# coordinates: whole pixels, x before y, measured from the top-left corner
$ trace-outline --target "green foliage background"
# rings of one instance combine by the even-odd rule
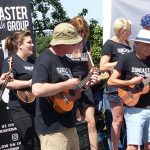
[[[47,35],[45,31],[46,29],[50,30],[50,34],[51,33],[56,25],[62,22],[67,22],[71,19],[67,16],[66,10],[65,12],[61,4],[60,0],[31,0],[30,2],[31,6],[33,22],[33,27],[35,38],[36,44],[36,56],[38,57],[40,53],[49,47],[49,43],[51,39],[51,35]],[[103,30],[102,28],[96,20],[95,21],[92,17],[89,24],[90,32],[89,40],[91,44],[92,54],[93,61],[96,66],[100,65],[99,64],[100,59],[102,51],[102,38]],[[85,17],[88,12],[89,11],[85,8],[83,8],[82,12],[78,12],[76,16],[80,16]],[[39,19],[38,15],[41,14],[41,16]]]
[[[46,35],[48,36],[42,36],[38,37],[37,35],[36,40],[36,56],[38,57],[40,54],[42,52],[47,48],[49,47],[49,44],[51,40],[51,35]]]

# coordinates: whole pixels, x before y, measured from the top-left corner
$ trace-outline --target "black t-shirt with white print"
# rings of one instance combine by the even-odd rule
[[[150,59],[146,58],[148,59],[144,60],[138,59],[138,56],[137,58],[134,52],[133,53],[127,54],[126,54],[121,57],[120,58],[116,66],[115,65],[115,69],[119,71],[121,74],[121,79],[124,80],[128,80],[136,76],[143,76],[141,77],[146,78],[150,77]],[[150,106],[150,92],[146,93],[148,94],[141,95],[141,96],[138,103],[135,107],[139,107],[143,108],[147,106]]]
[[[114,41],[109,39],[109,40],[106,41],[103,47],[102,56],[106,55],[109,56],[110,56],[110,62],[114,62],[118,61],[121,56],[127,53],[131,53],[133,51],[130,46],[125,45]],[[117,89],[117,88],[107,86],[107,93],[116,93]]]
[[[82,77],[81,78],[82,80],[88,75],[89,71],[89,67],[88,63],[89,59],[88,52],[90,48],[89,42],[87,40],[84,44],[83,42],[83,51],[80,57],[77,57],[71,54],[67,54],[67,59],[71,67],[71,71],[73,75],[73,77],[78,78]],[[83,91],[81,97],[77,102],[78,102],[81,108],[83,107],[94,106],[95,104],[91,88],[89,86],[89,88]]]
[[[111,60],[110,58],[110,62],[114,62],[118,61],[121,55],[132,52],[133,50],[132,51],[131,47],[125,45],[120,43],[118,43],[114,41],[109,39],[109,40],[106,41],[103,47],[102,56],[106,55],[110,56]]]
[[[14,78],[14,79],[19,80],[28,80],[32,79],[32,76],[34,67],[35,59],[31,58],[27,58],[29,59],[26,61],[25,61],[18,56],[17,54],[13,54],[12,57],[12,62],[13,60],[12,67],[12,71]],[[21,103],[21,99],[20,101],[17,96],[16,91],[15,89],[11,90],[10,89],[9,96],[9,100],[10,98],[8,105],[10,108],[14,108],[14,107],[16,108],[20,106],[21,105],[26,105],[25,103]],[[8,58],[4,60],[3,67],[2,69],[3,73],[8,72],[9,68],[8,62],[9,56]],[[31,107],[34,104],[30,104]]]
[[[34,71],[32,80],[32,84],[39,83],[56,83],[64,81],[70,79],[68,78],[72,78],[72,76],[70,68],[66,59],[66,56],[62,57],[57,56],[54,54],[48,49],[46,49],[40,56],[37,60]],[[36,131],[39,133],[52,133],[60,131],[64,129],[65,127],[70,128],[75,126],[76,118],[75,107],[70,111],[66,113],[62,114],[59,113],[54,110],[49,103],[46,97],[38,97],[36,101],[36,117],[35,121]]]
[[[88,62],[88,58],[89,60],[88,55],[88,49],[86,45],[85,46],[86,42],[84,45],[84,47],[83,51],[80,57],[77,57],[72,54],[66,54],[67,58],[68,58],[69,64],[70,64],[73,75],[73,76],[78,78],[81,77],[81,79],[85,78],[87,75],[89,71]]]

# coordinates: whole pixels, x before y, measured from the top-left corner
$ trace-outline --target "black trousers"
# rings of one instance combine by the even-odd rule
[[[9,109],[9,113],[10,119],[12,119],[14,123],[18,130],[19,137],[21,141],[22,144],[20,149],[23,150],[40,150],[40,143],[37,133],[35,131],[34,119],[34,115],[31,113],[29,113],[27,109],[22,108],[19,108],[15,109]]]

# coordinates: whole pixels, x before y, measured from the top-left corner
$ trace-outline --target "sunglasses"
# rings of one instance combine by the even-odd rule
[[[80,34],[83,34],[84,33],[83,29],[81,29],[77,32]]]

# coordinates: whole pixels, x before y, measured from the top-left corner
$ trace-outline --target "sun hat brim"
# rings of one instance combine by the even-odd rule
[[[139,39],[135,38],[137,39],[130,39],[131,42],[136,42],[134,41],[139,42],[146,43],[150,44],[150,41],[146,39],[142,38],[137,38]]]
[[[132,42],[132,41],[135,42],[135,41],[138,42],[146,43],[150,44],[150,31],[145,29],[141,29],[140,31],[139,29],[139,32],[136,38],[134,39],[129,40]]]
[[[82,41],[82,37],[78,35],[76,38],[66,39],[62,40],[64,39],[53,39],[51,40],[50,45],[54,46],[57,45],[62,45],[60,44],[69,45],[76,44]]]

